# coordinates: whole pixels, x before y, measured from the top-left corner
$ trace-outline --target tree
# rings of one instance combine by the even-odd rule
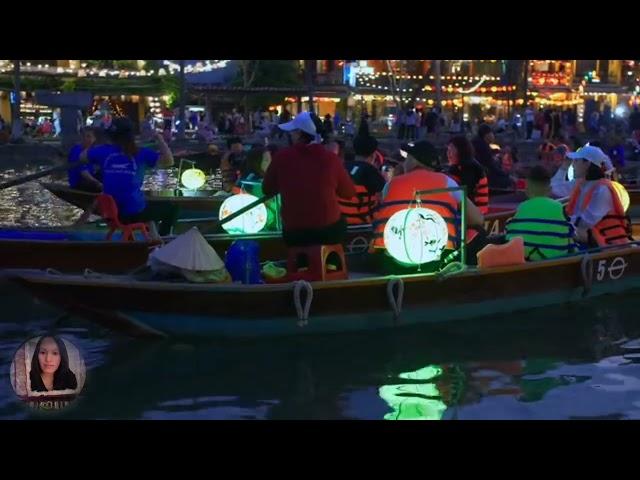
[[[293,87],[302,85],[301,71],[296,60],[239,60],[238,77],[234,80],[233,85],[240,86],[245,88],[256,87]],[[245,94],[243,97],[243,103],[245,111],[245,115],[248,115],[249,109],[274,103],[279,103],[282,98],[282,94],[267,94],[253,95],[249,96]],[[248,117],[246,121],[251,121]]]

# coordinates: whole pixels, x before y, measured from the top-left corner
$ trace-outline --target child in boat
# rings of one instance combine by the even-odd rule
[[[240,170],[240,178],[232,189],[232,193],[236,194],[241,193],[247,193],[259,198],[264,195],[262,187],[263,178],[272,160],[272,152],[277,151],[277,148],[257,144],[252,146],[251,150],[247,153],[245,161]],[[277,218],[279,214],[278,204],[275,198],[264,203],[267,210],[267,230],[274,230],[277,225]]]
[[[358,136],[354,140],[355,157],[344,162],[346,169],[354,183],[356,190],[356,195],[350,199],[343,199],[339,200],[341,213],[349,225],[355,225],[370,224],[372,220],[372,214],[378,202],[380,194],[385,186],[386,181],[377,165],[377,151],[378,143],[375,138],[368,136]]]
[[[86,164],[72,168],[68,172],[68,178],[69,186],[74,189],[94,193],[98,193],[102,192],[102,184],[98,178],[98,170],[96,166],[91,164]],[[79,162],[81,153],[85,150],[90,148],[96,144],[96,130],[90,127],[85,127],[82,131],[82,142],[74,146],[70,151],[68,157],[68,163],[73,164]]]
[[[525,250],[525,257],[527,261],[547,259],[567,255],[573,251],[573,229],[561,203],[550,198],[550,178],[547,169],[540,165],[532,167],[528,177],[526,192],[529,199],[519,205],[515,215],[506,225],[506,240],[508,241],[515,237],[523,237]]]
[[[244,148],[240,137],[231,137],[227,142],[228,151],[224,155],[221,160],[220,166],[223,178],[223,190],[227,192],[231,192],[239,176],[239,172],[245,161]]]

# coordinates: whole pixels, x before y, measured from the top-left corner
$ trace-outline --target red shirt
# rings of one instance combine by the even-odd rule
[[[298,144],[277,152],[266,172],[263,182],[263,191],[264,195],[281,194],[283,227],[287,230],[314,229],[325,227],[337,222],[341,216],[338,198],[349,199],[356,195],[355,187],[340,158],[320,144]]]

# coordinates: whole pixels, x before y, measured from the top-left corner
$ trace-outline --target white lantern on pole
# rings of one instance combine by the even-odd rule
[[[439,260],[447,244],[448,238],[448,229],[445,221],[440,214],[428,208],[419,207],[401,210],[392,215],[385,226],[384,233],[384,241],[387,252],[399,263],[407,265],[418,265]]]
[[[252,234],[260,232],[266,226],[267,220],[267,210],[263,202],[262,203],[229,222],[222,224],[223,229],[230,234]],[[241,209],[258,200],[258,198],[249,194],[237,194],[227,198],[222,204],[219,211],[219,219],[221,220]]]

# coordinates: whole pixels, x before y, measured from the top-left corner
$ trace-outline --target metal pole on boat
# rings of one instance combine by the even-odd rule
[[[467,197],[466,186],[462,185],[461,188],[463,194],[461,204],[461,244],[460,246],[461,250],[461,254],[460,256],[462,265],[466,265],[466,199]]]
[[[186,121],[185,108],[186,103],[185,74],[185,60],[180,60],[179,64],[180,66],[179,80],[180,84],[180,91],[179,114],[179,122],[177,130],[177,139],[184,140],[185,136]]]

